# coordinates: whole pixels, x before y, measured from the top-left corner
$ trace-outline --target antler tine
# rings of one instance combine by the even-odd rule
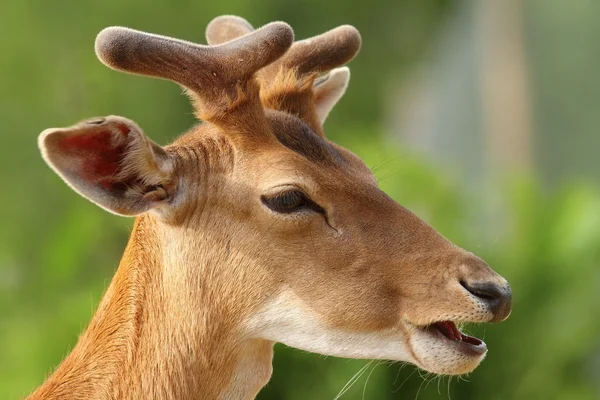
[[[289,68],[295,68],[300,75],[324,72],[345,64],[351,60],[359,51],[361,44],[361,38],[357,29],[349,25],[342,25],[320,35],[310,38],[295,42],[284,56],[266,69],[273,70],[282,66]],[[207,42],[212,45],[222,44],[254,31],[252,25],[243,18],[229,15],[218,16],[210,22],[206,30]]]
[[[230,15],[225,15],[214,18],[209,24],[206,29],[206,37],[209,45],[218,45],[227,42],[254,31],[254,29],[248,21],[241,17]]]
[[[326,72],[343,65],[352,60],[361,48],[361,36],[357,29],[349,25],[343,25],[319,35],[299,41],[295,42],[287,53],[276,63],[284,66],[287,68],[296,68],[299,75]],[[277,65],[272,65],[267,69],[275,69]]]
[[[285,53],[293,42],[293,30],[284,22],[273,22],[247,35],[218,46],[206,46],[158,35],[151,34],[123,27],[112,27],[104,29],[97,36],[95,46],[97,56],[104,64],[114,69],[136,74],[146,75],[171,80],[182,85],[191,91],[200,101],[200,114],[206,107],[224,106],[228,107],[236,98],[240,89],[239,84],[250,79],[256,71],[275,61]]]
[[[312,127],[315,133],[324,137],[323,127],[315,106],[315,91],[313,87],[315,80],[319,73],[330,71],[345,64],[354,58],[360,49],[361,43],[361,38],[357,29],[349,25],[343,25],[317,36],[296,42],[292,46],[287,53],[275,62],[267,66],[258,72],[257,76],[261,85],[261,100],[265,107],[285,111],[299,117]]]
[[[326,72],[343,65],[350,61],[360,50],[361,38],[357,29],[349,25],[343,25],[317,36],[296,42],[291,47],[282,57],[257,72],[257,76],[261,85],[261,98],[265,107],[286,111],[303,119],[312,126],[317,133],[322,134],[322,129],[320,121],[313,104],[313,92],[312,87],[315,79],[319,73]],[[221,44],[252,32],[252,26],[243,18],[228,15],[215,18],[209,24],[206,31],[207,40],[209,44]]]

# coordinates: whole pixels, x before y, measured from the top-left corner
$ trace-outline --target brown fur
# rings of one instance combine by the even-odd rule
[[[47,162],[78,192],[114,213],[139,215],[121,263],[91,323],[75,347],[44,384],[31,395],[30,399],[187,399],[253,398],[270,377],[273,342],[248,328],[248,321],[260,314],[271,300],[291,292],[313,318],[329,330],[361,334],[396,332],[412,354],[413,362],[426,369],[436,369],[432,361],[416,353],[411,330],[441,320],[485,322],[506,317],[507,310],[492,312],[480,308],[458,283],[462,281],[506,283],[480,259],[450,243],[431,227],[382,192],[369,169],[354,154],[326,140],[315,112],[312,85],[313,75],[349,61],[348,54],[357,51],[355,35],[349,34],[339,57],[320,55],[325,64],[302,58],[303,43],[291,52],[294,66],[281,61],[268,86],[258,65],[277,56],[261,56],[264,61],[240,71],[227,70],[227,63],[246,46],[262,49],[260,43],[281,43],[273,52],[280,58],[290,40],[254,32],[240,20],[220,34],[215,24],[211,35],[224,41],[235,39],[217,48],[204,47],[120,29],[102,34],[97,50],[104,61],[116,68],[172,79],[188,88],[206,122],[195,127],[167,147],[157,149],[134,123],[118,116],[43,132],[40,142]],[[122,161],[110,175],[142,182],[133,195],[112,192],[84,174],[89,163],[97,162],[97,150],[89,139],[124,126],[141,137],[130,143],[100,141],[103,152]],[[301,190],[326,212],[279,215],[264,206],[261,196],[276,193],[281,184]],[[457,364],[439,372],[460,373],[474,368],[480,360],[457,359]],[[56,150],[55,142],[65,136],[87,145]],[[199,66],[190,73],[187,69],[200,56],[210,60]],[[352,29],[334,30],[336,39]],[[107,180],[100,170],[93,179]],[[283,25],[277,25],[277,33],[286,35]]]

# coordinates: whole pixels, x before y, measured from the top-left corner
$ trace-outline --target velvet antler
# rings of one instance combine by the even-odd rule
[[[322,134],[322,122],[315,107],[313,84],[316,77],[321,73],[329,71],[348,62],[358,53],[361,43],[360,33],[353,27],[348,25],[343,25],[317,36],[296,42],[291,47],[283,56],[257,73],[258,78],[261,85],[261,99],[265,107],[285,111],[295,115],[307,122],[317,133]],[[233,43],[236,38],[256,32],[245,19],[234,16],[221,16],[212,20],[207,27],[206,36],[209,44]],[[349,76],[345,70],[344,76]]]
[[[256,114],[263,112],[258,96],[258,89],[252,78],[255,72],[272,63],[284,54],[293,42],[293,30],[284,22],[274,22],[241,37],[221,45],[207,46],[121,27],[106,28],[98,34],[95,47],[98,58],[109,67],[122,71],[172,80],[186,88],[194,101],[198,117],[219,124],[239,126],[240,113],[253,113],[251,120],[256,120]],[[247,126],[247,130],[252,130],[253,126]],[[233,109],[242,109],[236,113]]]

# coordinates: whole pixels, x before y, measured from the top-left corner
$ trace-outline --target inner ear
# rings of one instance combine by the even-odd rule
[[[324,123],[329,113],[341,98],[345,92],[349,82],[350,76],[350,71],[348,67],[332,69],[325,80],[318,80],[315,84],[313,89],[314,93],[314,101],[318,118],[322,125]]]
[[[112,116],[89,120],[68,128],[55,128],[46,130],[40,135],[39,144],[45,160],[72,188],[85,197],[109,211],[123,215],[135,215],[153,208],[160,202],[167,200],[173,187],[172,163],[168,154],[144,135],[141,129],[132,121],[121,117]]]

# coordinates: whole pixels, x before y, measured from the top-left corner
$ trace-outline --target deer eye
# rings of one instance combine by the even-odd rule
[[[261,197],[263,204],[264,204],[273,211],[286,214],[304,210],[311,210],[323,214],[324,210],[314,202],[307,197],[302,191],[296,190],[290,190],[271,196],[263,196]]]

